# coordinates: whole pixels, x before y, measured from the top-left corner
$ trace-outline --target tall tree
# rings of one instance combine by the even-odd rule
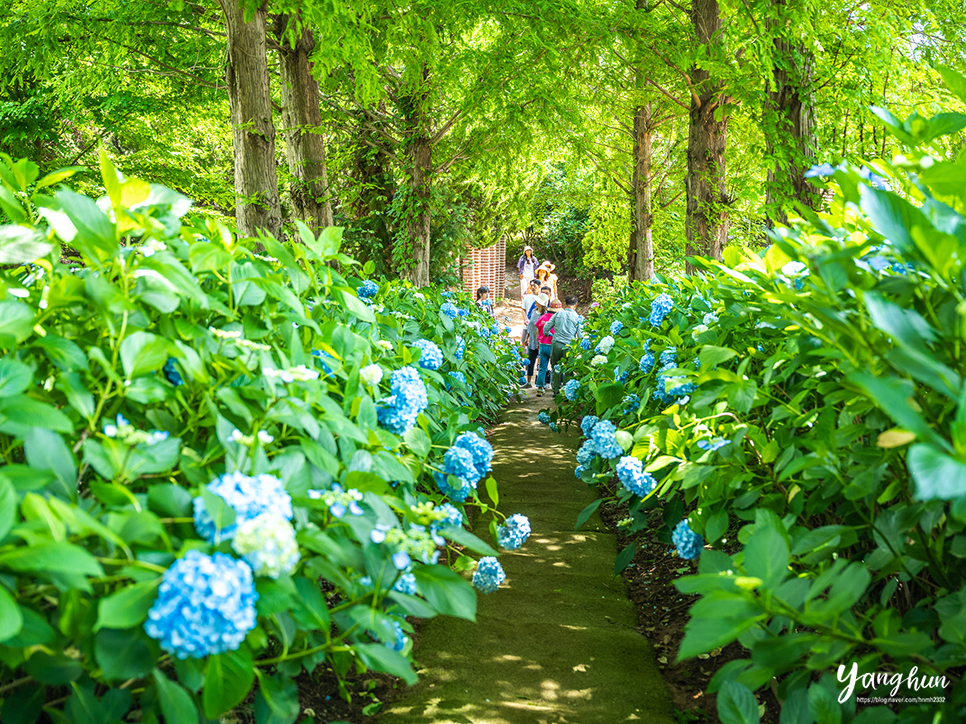
[[[324,137],[322,131],[319,84],[313,73],[313,64],[309,59],[315,48],[312,30],[301,22],[298,14],[276,16],[275,33],[279,43],[281,98],[281,111],[287,163],[291,177],[290,192],[294,216],[317,230],[333,225],[332,205],[329,197]]]
[[[227,38],[227,57],[226,78],[231,114],[236,202],[236,222],[240,235],[254,235],[260,229],[278,237],[281,230],[281,217],[275,149],[275,129],[267,59],[266,4],[246,13],[243,0],[218,0],[224,15]]]
[[[723,56],[724,42],[718,0],[691,0],[691,20],[698,49],[698,59],[691,70],[691,104],[689,118],[686,224],[686,254],[720,258],[728,236],[728,210],[729,200],[726,190],[726,157],[728,122],[728,99],[725,94],[723,81],[708,69],[710,59]],[[696,270],[689,263],[686,268],[689,274]]]

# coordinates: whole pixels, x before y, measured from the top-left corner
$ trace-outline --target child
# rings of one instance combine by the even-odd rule
[[[476,306],[482,311],[486,312],[491,316],[495,316],[493,311],[492,302],[489,298],[489,290],[487,286],[482,286],[477,289],[476,296]]]

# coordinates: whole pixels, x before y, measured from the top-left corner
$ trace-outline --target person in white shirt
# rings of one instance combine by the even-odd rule
[[[521,298],[527,291],[529,281],[536,276],[535,272],[539,266],[539,261],[533,254],[533,248],[528,245],[524,247],[523,253],[518,262],[517,266],[520,277]]]

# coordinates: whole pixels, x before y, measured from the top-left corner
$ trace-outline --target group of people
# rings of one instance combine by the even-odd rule
[[[555,266],[547,260],[540,264],[533,254],[533,248],[526,245],[518,264],[521,283],[522,304],[526,322],[522,336],[522,342],[528,357],[525,388],[536,387],[537,393],[541,395],[547,387],[552,387],[554,394],[558,393],[563,383],[563,370],[561,364],[571,341],[577,333],[581,319],[575,310],[578,300],[576,296],[569,295],[561,302],[557,294],[557,277],[553,273]]]

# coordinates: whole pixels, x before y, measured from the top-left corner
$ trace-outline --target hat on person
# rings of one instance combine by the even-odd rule
[[[524,253],[526,250],[533,251],[533,248],[530,246],[528,245],[523,248]]]
[[[544,261],[537,269],[537,271],[543,270],[549,273],[553,272],[556,266],[549,261]]]
[[[559,299],[554,299],[554,300],[550,302],[549,308],[554,309],[560,309],[562,308],[562,304]]]
[[[542,293],[537,296],[535,301],[538,305],[546,307],[549,301],[548,294]]]

